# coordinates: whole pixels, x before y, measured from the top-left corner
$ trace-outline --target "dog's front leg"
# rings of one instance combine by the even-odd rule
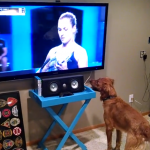
[[[112,134],[113,128],[106,125],[106,129],[107,141],[107,150],[112,150]]]
[[[120,130],[116,130],[117,137],[116,140],[116,146],[114,150],[120,150],[121,142],[122,134]]]

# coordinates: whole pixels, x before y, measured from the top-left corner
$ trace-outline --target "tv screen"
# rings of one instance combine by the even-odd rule
[[[52,3],[18,2],[0,2],[0,80],[10,80],[15,79],[28,78],[36,76],[50,76],[54,74],[69,73],[84,71],[88,71],[102,69],[104,68],[105,49],[106,39],[107,18],[108,8],[108,4],[100,3]]]

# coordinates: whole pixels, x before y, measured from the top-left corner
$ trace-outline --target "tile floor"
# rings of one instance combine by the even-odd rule
[[[99,128],[84,132],[76,134],[76,135],[86,146],[88,150],[106,150],[107,146],[106,144],[107,142],[105,131],[105,127],[100,127],[102,128]],[[70,139],[68,139],[64,146],[65,147],[61,149],[63,150],[81,150],[75,142]],[[62,139],[60,139],[53,141],[49,141],[45,143],[45,145],[48,149],[49,150],[56,150],[56,148],[59,143],[59,141]],[[121,150],[124,150],[125,143],[126,139],[126,135],[127,134],[123,133],[122,143],[121,148]],[[27,150],[40,150],[42,149],[37,149],[37,145],[34,146],[28,147],[27,146]],[[113,146],[115,146],[115,143],[116,135],[114,130],[113,135]],[[150,123],[150,117],[146,116],[145,117]]]

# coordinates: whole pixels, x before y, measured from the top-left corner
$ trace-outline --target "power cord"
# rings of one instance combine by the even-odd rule
[[[142,101],[147,102],[150,98],[150,93],[149,86],[150,74],[148,78],[146,71],[147,70],[145,60],[147,59],[147,55],[145,54],[143,57],[145,69],[145,73],[146,83],[146,88],[144,94],[142,98]],[[149,96],[147,100],[144,100],[145,96],[148,90],[149,94]],[[144,58],[144,56],[145,56],[145,57]]]
[[[92,71],[91,71],[89,76],[84,83],[85,85],[91,77],[92,73]]]
[[[144,53],[143,58],[144,63],[147,58],[147,54],[145,54]]]

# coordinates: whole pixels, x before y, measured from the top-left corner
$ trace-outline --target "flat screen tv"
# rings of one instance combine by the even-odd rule
[[[31,78],[35,76],[50,76],[58,74],[82,72],[95,70],[104,69],[105,57],[106,33],[107,25],[108,3],[55,3],[33,2],[0,2],[0,81],[12,80],[16,79]]]

